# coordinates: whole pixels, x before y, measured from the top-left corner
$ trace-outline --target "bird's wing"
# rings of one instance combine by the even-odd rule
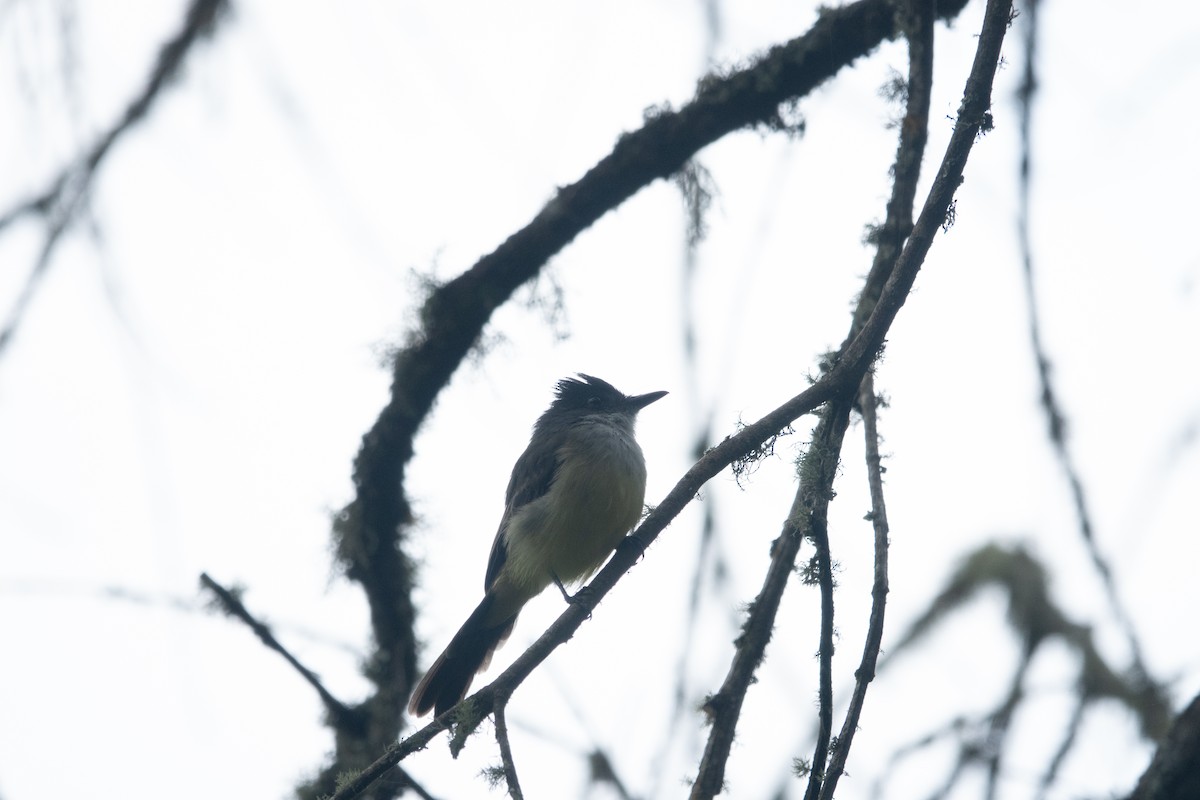
[[[546,494],[552,485],[559,458],[557,447],[543,447],[537,455],[527,449],[518,460],[513,470],[506,492],[506,507],[492,546],[485,577],[485,591],[491,587],[507,558],[505,534],[509,522],[518,509]]]

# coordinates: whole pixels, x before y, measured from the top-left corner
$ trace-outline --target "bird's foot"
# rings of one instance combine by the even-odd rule
[[[574,602],[574,596],[567,592],[563,584],[556,574],[551,573],[553,583],[558,589],[567,603],[570,604]]]
[[[570,605],[576,605],[584,598],[588,596],[591,589],[587,586],[582,587],[573,594],[569,593],[565,588],[558,576],[552,573],[552,580],[555,586],[558,588],[564,599]]]

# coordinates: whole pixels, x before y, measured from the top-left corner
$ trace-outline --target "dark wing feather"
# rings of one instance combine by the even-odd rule
[[[527,449],[519,458],[513,470],[506,492],[506,507],[492,546],[485,577],[485,591],[490,589],[506,560],[507,552],[504,533],[514,513],[523,506],[545,495],[552,485],[558,463],[558,446],[540,448],[536,454]]]

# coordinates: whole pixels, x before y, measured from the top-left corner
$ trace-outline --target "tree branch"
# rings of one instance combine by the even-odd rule
[[[1038,0],[1028,0],[1024,6],[1023,20],[1025,32],[1025,70],[1019,91],[1021,154],[1018,190],[1018,240],[1022,258],[1026,300],[1029,311],[1030,344],[1033,352],[1040,389],[1040,402],[1047,421],[1047,434],[1065,477],[1076,514],[1079,534],[1104,588],[1108,602],[1131,650],[1133,667],[1147,684],[1153,683],[1146,665],[1136,628],[1119,594],[1109,561],[1101,551],[1096,538],[1095,528],[1082,477],[1068,447],[1068,423],[1052,379],[1053,367],[1041,333],[1030,230],[1032,161],[1032,117],[1037,86],[1037,20]]]
[[[953,611],[962,607],[985,588],[995,586],[1003,590],[1008,600],[1008,622],[1019,640],[1020,654],[1015,677],[1005,701],[976,719],[954,721],[944,733],[957,740],[958,754],[952,776],[948,778],[947,789],[962,776],[968,766],[982,766],[986,771],[990,786],[997,786],[1002,752],[1015,705],[1027,699],[1020,682],[1039,647],[1055,639],[1076,655],[1079,664],[1076,685],[1077,697],[1085,707],[1072,715],[1077,718],[1086,707],[1104,699],[1115,700],[1136,715],[1146,739],[1162,742],[1170,726],[1170,707],[1166,698],[1150,690],[1137,674],[1123,673],[1110,666],[1097,646],[1090,627],[1071,620],[1052,600],[1046,568],[1022,547],[1007,549],[988,544],[966,558],[928,608],[889,649],[888,660],[907,651]],[[1075,738],[1070,724],[1063,744],[1050,758],[1043,785],[1048,784]],[[903,749],[904,755],[936,740],[937,736],[925,736],[914,745]]]
[[[507,697],[502,699],[498,698],[494,710],[496,736],[501,756],[503,774],[508,790],[509,796],[514,800],[523,800],[523,795],[520,787],[509,740],[505,712]]]
[[[827,406],[822,421],[815,432],[813,445],[803,457],[799,498],[803,500],[806,516],[799,519],[798,541],[806,538],[813,543],[815,577],[821,597],[821,618],[819,642],[818,733],[814,747],[805,795],[806,800],[816,800],[822,786],[832,732],[833,701],[832,692],[832,660],[834,649],[833,563],[831,559],[828,526],[828,506],[834,495],[833,488],[845,433],[848,427],[852,398],[840,398],[838,403]],[[772,613],[772,624],[779,603],[776,599]]]
[[[334,723],[339,726],[362,725],[362,718],[336,698],[325,688],[316,674],[301,664],[274,636],[270,628],[250,614],[238,596],[215,581],[206,573],[201,573],[200,584],[212,592],[224,611],[229,615],[245,623],[267,647],[281,655],[317,692]]]
[[[1033,102],[1037,87],[1036,67],[1037,1],[1033,0],[1025,5],[1024,24],[1026,35],[1026,65],[1019,94],[1021,101],[1020,108],[1021,158],[1018,206],[1018,236],[1022,257],[1030,325],[1030,340],[1035,359],[1041,391],[1041,404],[1047,419],[1049,439],[1066,477],[1078,519],[1079,531],[1092,562],[1105,588],[1110,604],[1132,650],[1136,667],[1148,676],[1136,631],[1118,595],[1110,565],[1097,546],[1093,522],[1082,479],[1067,446],[1067,422],[1052,381],[1052,365],[1041,335],[1035,287],[1032,245],[1030,235],[1030,193],[1032,169],[1032,122]]]
[[[859,667],[855,673],[855,686],[846,715],[821,786],[820,800],[832,800],[838,782],[844,770],[861,715],[869,683],[874,679],[883,633],[887,594],[889,590],[888,573],[889,530],[883,493],[876,412],[877,403],[872,373],[868,372],[863,382],[860,397],[860,406],[863,417],[867,468],[872,502],[871,519],[874,531],[874,579],[872,589],[872,603],[867,634]]]
[[[915,0],[898,10],[908,40],[909,70],[906,86],[907,100],[893,172],[895,178],[884,224],[878,233],[876,256],[855,318],[856,322],[874,304],[875,288],[892,270],[905,238],[911,230],[915,195],[927,139],[933,75],[934,4],[928,0]],[[887,565],[889,532],[883,495],[876,415],[877,401],[872,373],[868,370],[860,387],[859,404],[864,420],[868,479],[872,504],[871,516],[875,537],[874,547],[875,557],[872,603],[867,635],[854,689],[829,767],[821,776],[820,799],[831,800],[844,769],[863,708],[868,684],[873,680],[882,638],[888,585]]]
[[[1183,800],[1200,796],[1200,696],[1197,696],[1174,721],[1149,766],[1139,781],[1129,800]]]
[[[96,173],[116,143],[146,117],[167,86],[178,77],[186,60],[199,42],[211,38],[229,7],[229,0],[193,0],[188,7],[181,28],[161,49],[154,67],[141,91],[129,104],[117,122],[111,127],[79,158],[62,170],[40,194],[17,204],[0,216],[0,234],[9,225],[28,215],[41,216],[45,225],[45,233],[38,257],[18,296],[0,333],[0,356],[10,343],[51,264],[57,245],[87,204]]]

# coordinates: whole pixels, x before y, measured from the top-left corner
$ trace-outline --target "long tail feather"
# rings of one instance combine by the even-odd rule
[[[475,675],[487,667],[495,650],[507,639],[515,624],[516,613],[496,626],[486,621],[495,597],[488,593],[452,639],[445,651],[441,654],[415,688],[408,706],[409,713],[414,716],[422,716],[432,709],[439,715],[455,705],[465,697]]]

